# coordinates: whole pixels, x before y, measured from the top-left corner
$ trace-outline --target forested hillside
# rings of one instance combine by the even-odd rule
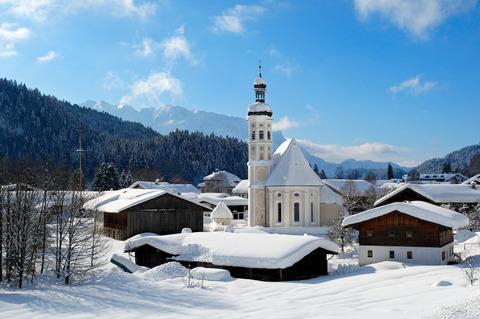
[[[418,173],[443,173],[444,164],[450,164],[452,172],[460,172],[466,175],[472,176],[480,173],[480,144],[468,146],[456,151],[452,152],[448,154],[443,158],[435,158],[428,160],[421,164],[417,168]]]
[[[0,155],[3,171],[0,181],[4,183],[13,178],[10,173],[18,170],[20,166],[28,166],[33,169],[42,170],[47,162],[54,168],[62,167],[68,176],[78,165],[78,155],[76,151],[81,135],[84,151],[83,171],[87,179],[92,180],[98,163],[113,162],[119,170],[128,170],[141,177],[153,176],[167,180],[174,179],[195,182],[216,168],[227,170],[241,177],[246,177],[247,148],[246,144],[234,138],[222,138],[212,135],[182,131],[176,131],[164,136],[140,124],[122,120],[109,114],[71,104],[46,95],[10,80],[0,78]]]

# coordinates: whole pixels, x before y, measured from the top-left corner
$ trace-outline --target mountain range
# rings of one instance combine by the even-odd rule
[[[248,127],[245,119],[238,117],[198,110],[192,110],[179,106],[168,105],[156,108],[153,107],[143,108],[139,110],[129,105],[118,106],[102,101],[87,100],[79,105],[111,114],[125,120],[138,122],[162,134],[167,134],[177,129],[201,132],[205,134],[213,134],[219,136],[227,136],[234,137],[241,140],[246,140]],[[386,171],[388,164],[387,162],[378,162],[366,160],[359,161],[354,159],[348,159],[338,163],[334,163],[326,161],[321,158],[310,153],[303,146],[303,151],[308,161],[313,165],[317,165],[319,170],[324,170],[328,177],[335,177],[337,170],[341,167],[346,178],[353,170],[357,170],[361,176],[366,174],[367,171],[374,171],[380,179]],[[281,131],[273,132],[274,149],[276,149],[285,139]],[[396,176],[400,176],[409,171],[409,168],[392,163]]]

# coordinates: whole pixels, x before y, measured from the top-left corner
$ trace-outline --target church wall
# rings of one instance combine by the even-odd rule
[[[328,226],[332,224],[334,220],[342,216],[343,208],[343,206],[338,204],[329,204],[323,203],[319,205],[321,210],[320,221],[321,225],[324,225]]]

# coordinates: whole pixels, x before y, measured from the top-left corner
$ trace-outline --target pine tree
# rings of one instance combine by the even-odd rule
[[[445,162],[443,165],[443,173],[451,173],[452,171],[450,162]]]
[[[327,177],[325,171],[322,169],[319,175],[320,178],[323,179],[327,179]]]
[[[98,166],[96,175],[95,175],[92,187],[93,190],[96,191],[116,190],[120,188],[120,177],[117,169],[115,165],[111,163],[103,163]]]
[[[390,164],[392,163],[388,163],[387,172],[387,179],[389,179],[389,180],[394,178],[394,174],[392,165]]]

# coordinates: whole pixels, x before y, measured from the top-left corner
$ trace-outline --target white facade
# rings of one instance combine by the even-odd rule
[[[382,246],[360,245],[358,249],[359,264],[361,266],[388,260],[392,261],[428,265],[445,265],[454,260],[453,247],[453,242],[441,247],[419,247],[397,246]]]
[[[266,82],[260,75],[254,82],[256,102],[249,106],[247,118],[248,124],[248,182],[249,226],[282,227],[316,227],[328,224],[342,212],[342,199],[331,195],[332,191],[325,186],[306,160],[300,147],[294,139],[285,141],[273,154],[272,143],[272,109],[265,101]],[[321,198],[334,199],[322,202]],[[325,216],[323,216],[321,207],[325,209]]]

